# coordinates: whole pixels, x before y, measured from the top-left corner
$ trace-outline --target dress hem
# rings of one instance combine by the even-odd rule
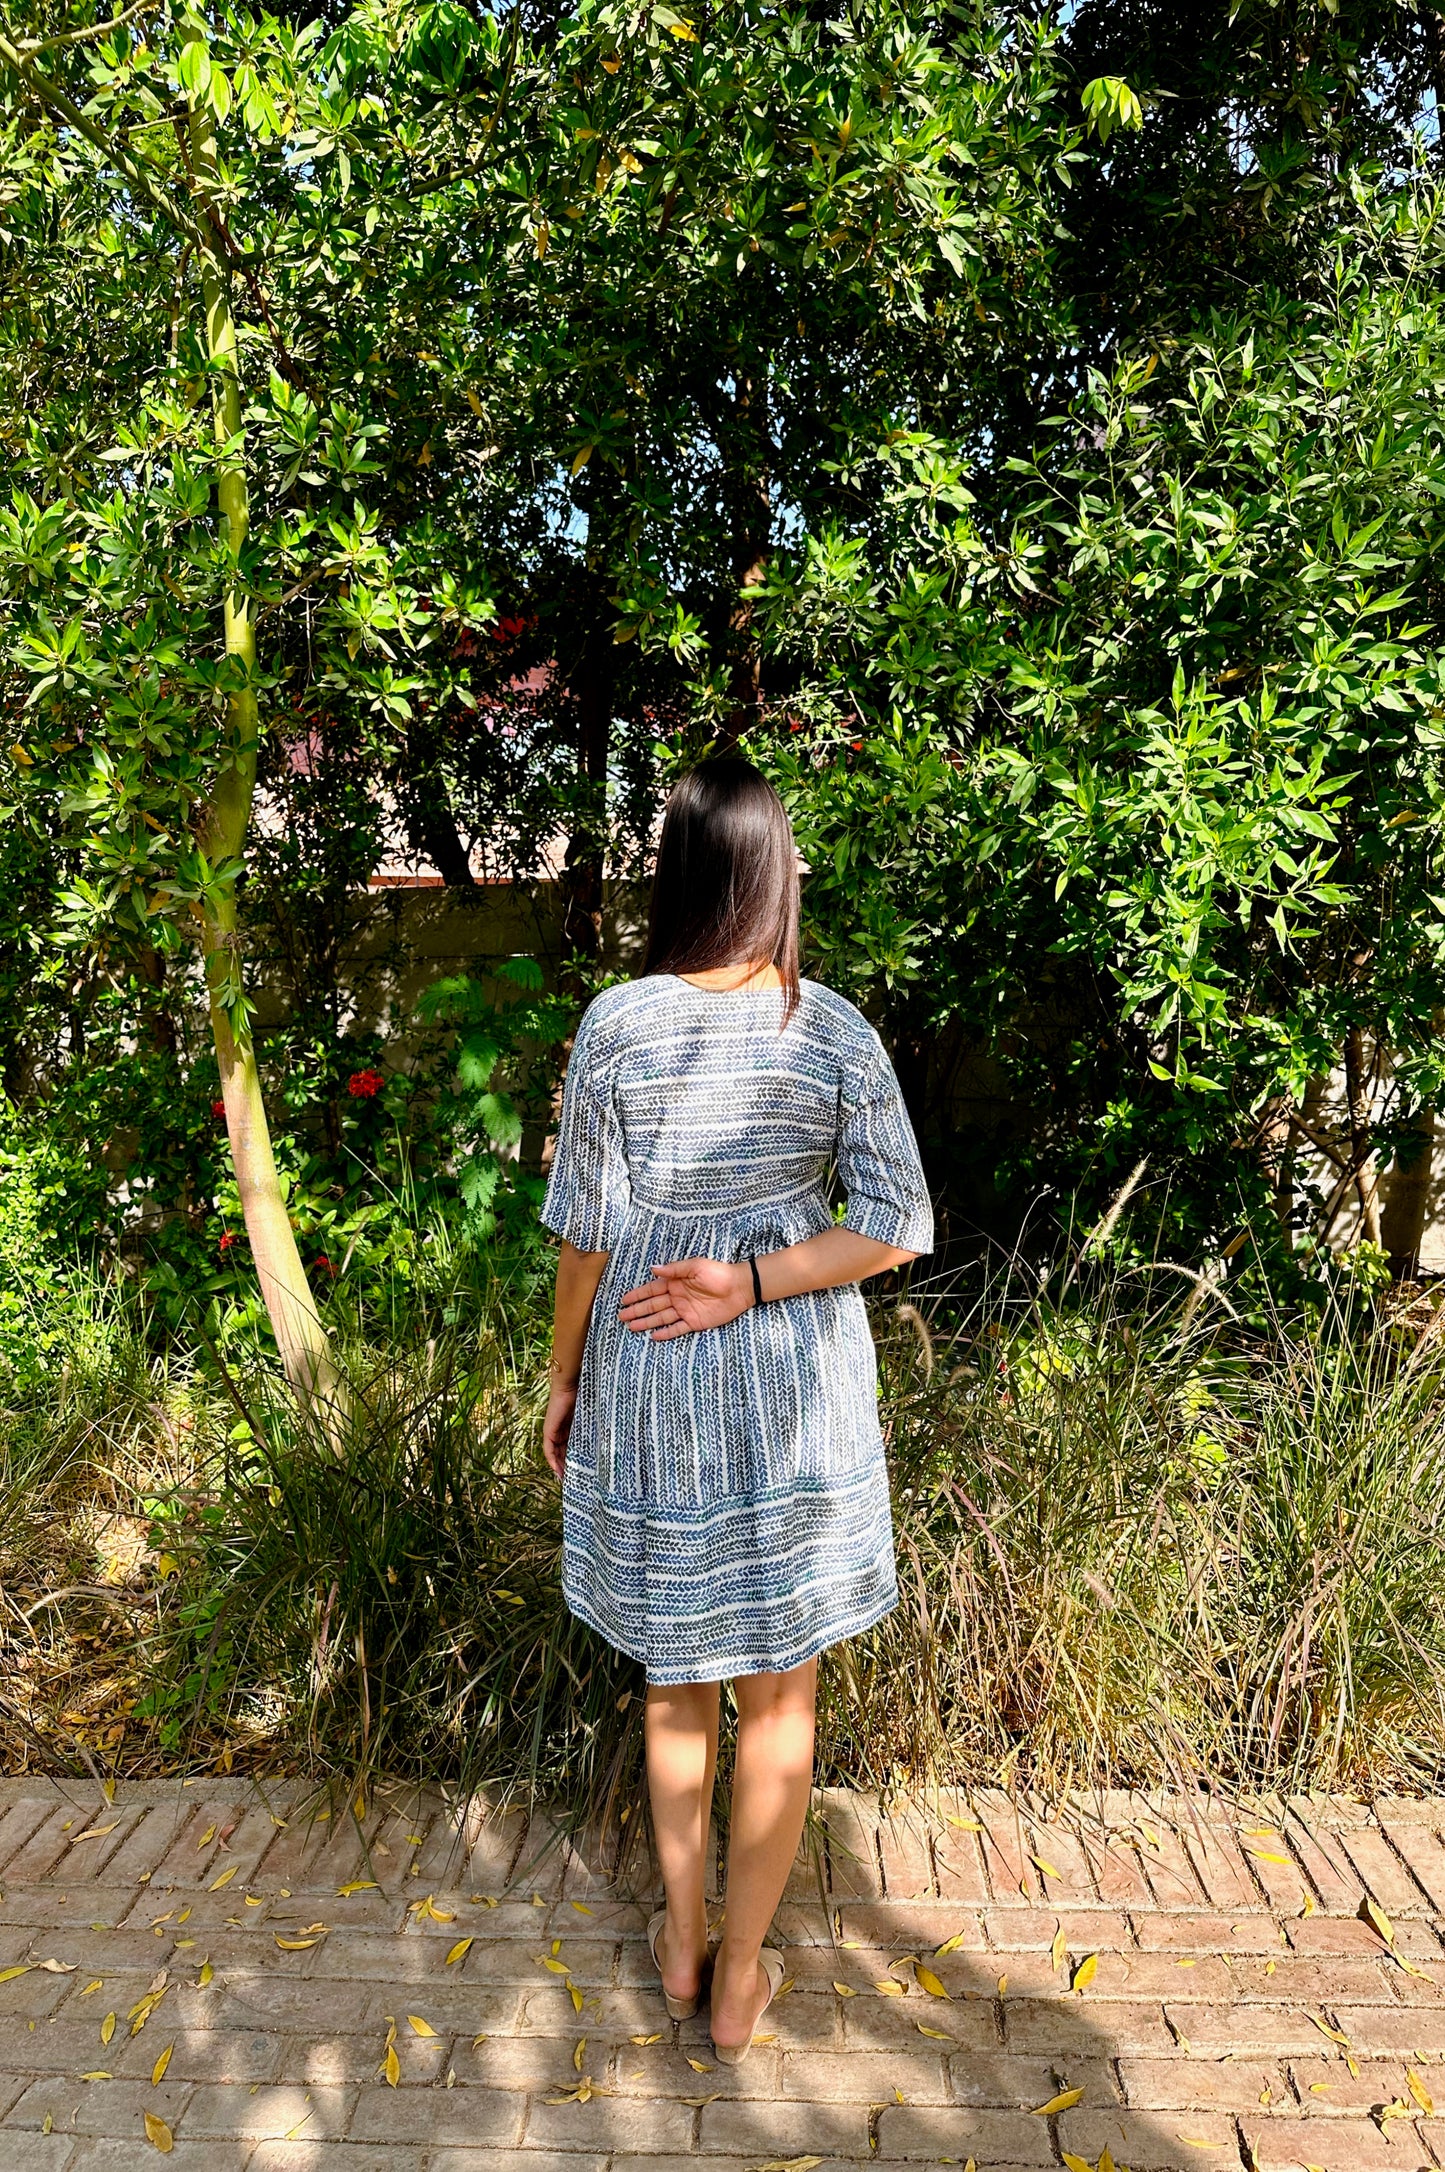
[[[652,1669],[643,1654],[622,1643],[595,1616],[564,1591],[564,1600],[570,1612],[612,1647],[644,1667],[648,1684],[663,1687],[719,1682],[762,1673],[785,1673],[805,1664],[835,1645],[877,1626],[900,1602],[896,1587],[885,1602],[843,1626],[834,1625],[790,1654],[758,1661],[754,1655],[746,1663],[710,1659],[704,1672],[679,1672],[668,1668]]]

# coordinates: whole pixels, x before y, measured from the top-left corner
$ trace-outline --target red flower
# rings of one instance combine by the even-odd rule
[[[237,1237],[235,1233],[228,1231],[222,1234],[219,1240],[219,1250],[223,1253],[237,1242]]]
[[[214,1099],[211,1105],[211,1111],[214,1117],[220,1118],[225,1116],[225,1105],[223,1099]]]
[[[334,1277],[338,1271],[328,1256],[323,1254],[318,1257],[315,1264],[318,1271],[323,1271]]]
[[[347,1083],[348,1094],[355,1098],[373,1098],[381,1089],[385,1083],[384,1075],[373,1069],[368,1068],[351,1075]]]

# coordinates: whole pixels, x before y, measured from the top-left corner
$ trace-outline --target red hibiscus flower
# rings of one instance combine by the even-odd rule
[[[385,1082],[384,1075],[373,1069],[367,1068],[351,1075],[347,1083],[347,1093],[354,1098],[373,1098],[381,1089]]]

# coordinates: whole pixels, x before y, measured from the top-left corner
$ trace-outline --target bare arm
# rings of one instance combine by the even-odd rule
[[[747,1261],[731,1263],[695,1258],[654,1267],[651,1282],[624,1295],[618,1311],[628,1328],[659,1340],[724,1324],[755,1304],[752,1271]],[[855,1282],[916,1258],[918,1253],[893,1247],[839,1225],[802,1242],[758,1256],[758,1280],[765,1301]]]
[[[553,1349],[549,1375],[549,1395],[543,1435],[544,1455],[549,1466],[560,1479],[563,1474],[586,1337],[598,1286],[610,1254],[606,1251],[582,1252],[564,1239],[560,1249],[556,1282]]]

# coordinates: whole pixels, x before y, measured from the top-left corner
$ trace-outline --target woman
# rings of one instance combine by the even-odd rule
[[[915,1142],[892,1069],[875,1032],[849,1002],[798,975],[798,858],[787,816],[773,788],[744,760],[704,763],[672,791],[660,840],[643,977],[599,994],[582,1019],[571,1059],[542,1221],[562,1239],[544,1454],[564,1486],[564,1595],[572,1611],[647,1669],[645,1735],[650,1802],[666,1904],[648,1928],[671,2015],[696,2012],[708,1956],[704,1861],[717,1748],[720,1681],[732,1680],[739,1719],[723,1932],[711,1979],[711,2031],[719,2059],[740,2062],[784,1969],[763,1942],[799,1845],[811,1788],[817,1658],[830,1644],[875,1625],[898,1600],[873,1346],[858,1282],[931,1249],[932,1218]],[[848,1208],[837,1222],[826,1189],[835,1165]]]

